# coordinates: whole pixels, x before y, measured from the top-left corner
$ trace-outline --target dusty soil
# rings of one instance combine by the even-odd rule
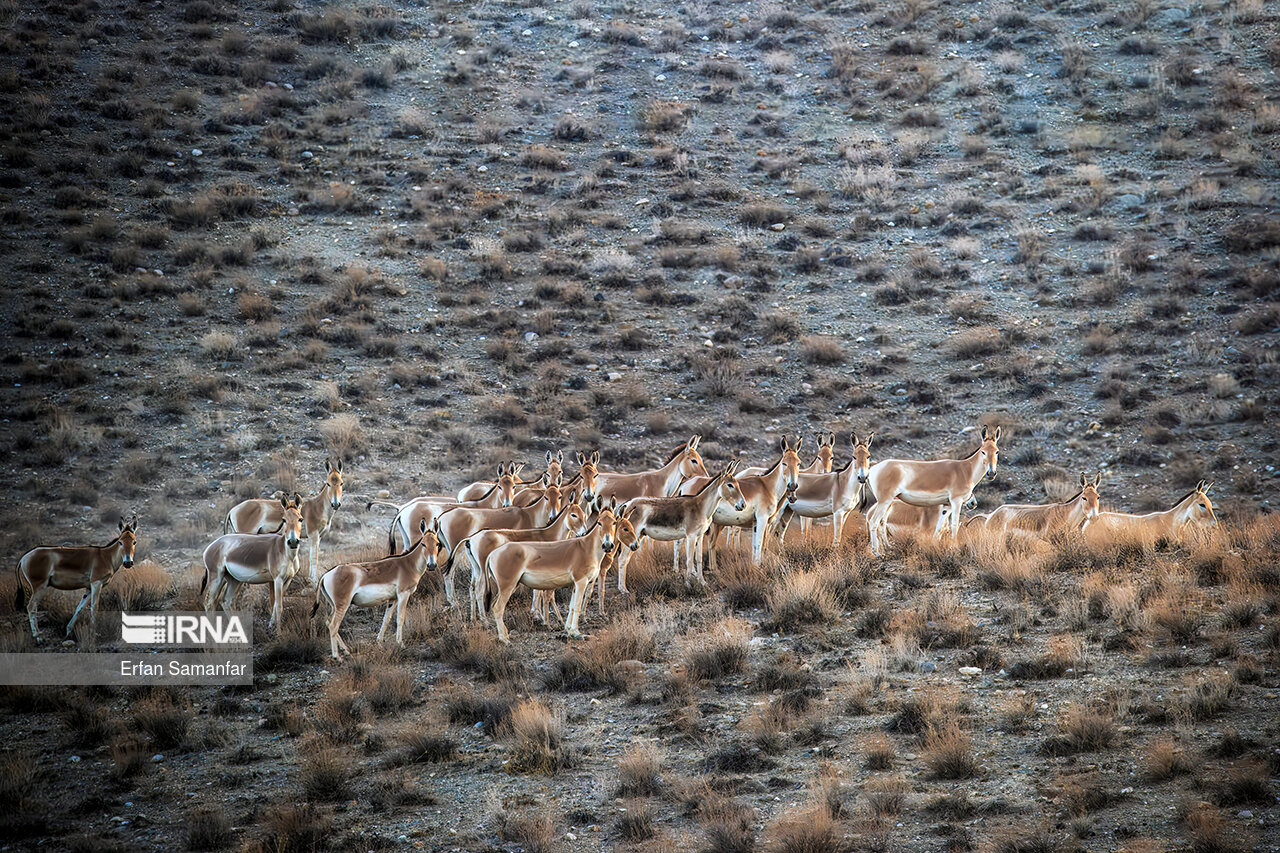
[[[1200,479],[1213,479],[1219,517],[1231,531],[1215,544],[1104,562],[1020,558],[1033,580],[990,574],[1000,561],[923,550],[865,565],[849,540],[824,575],[838,611],[776,631],[778,596],[817,557],[807,546],[770,559],[767,576],[712,577],[708,588],[689,595],[655,567],[637,598],[585,626],[592,634],[634,609],[654,641],[640,669],[568,692],[547,681],[567,649],[561,635],[518,622],[511,660],[492,684],[450,655],[454,646],[507,662],[425,594],[411,619],[409,651],[371,668],[412,673],[411,701],[401,707],[349,709],[354,725],[336,732],[318,710],[367,685],[349,666],[324,667],[308,624],[310,590],[288,601],[291,623],[274,655],[299,654],[297,669],[262,660],[252,691],[192,690],[156,699],[103,691],[14,691],[4,720],[16,810],[8,847],[170,849],[206,808],[234,827],[219,842],[267,849],[753,849],[714,834],[743,815],[750,838],[781,846],[792,806],[839,777],[848,807],[831,815],[838,849],[1014,848],[1007,830],[1043,829],[1045,844],[1088,849],[1274,849],[1276,583],[1271,534],[1249,524],[1274,503],[1280,221],[1276,215],[1276,10],[1255,0],[1190,8],[1146,2],[318,6],[316,3],[0,3],[0,251],[10,276],[2,296],[5,489],[0,502],[10,560],[37,543],[106,541],[120,515],[139,514],[148,574],[108,597],[105,607],[192,607],[199,554],[239,498],[315,488],[327,457],[344,459],[349,497],[326,541],[326,562],[372,554],[383,540],[385,514],[363,508],[367,498],[451,491],[513,457],[537,466],[545,451],[601,449],[607,467],[652,465],[694,432],[708,461],[765,461],[779,433],[876,431],[875,458],[969,452],[978,425],[1004,426],[1000,476],[979,489],[983,507],[1068,494],[1081,470],[1104,470],[1103,501],[1125,510],[1163,509]],[[504,773],[513,743],[502,729],[449,720],[446,697],[533,695],[563,714],[568,765],[553,773]],[[953,694],[977,760],[974,775],[954,782],[924,764],[925,732],[889,734],[898,755],[887,771],[865,768],[870,735],[898,716],[905,696]],[[355,780],[300,822],[326,828],[290,847],[274,831],[281,807],[307,799],[300,758],[337,749]],[[746,621],[742,669],[687,685],[687,657],[727,614]],[[1104,749],[1039,754],[1071,706],[1106,707],[1117,730]],[[662,752],[662,782],[651,795],[616,797],[619,756],[638,742]],[[818,680],[786,710],[779,735],[758,717],[799,688],[758,690],[761,673],[782,654]],[[387,768],[396,738],[383,730],[428,728],[457,751],[442,763]],[[1230,672],[1229,703],[1204,717],[1171,700],[1217,671]],[[944,611],[974,624],[952,646],[906,622],[910,614],[946,597]],[[171,748],[138,722],[137,704],[173,704],[191,719]],[[1153,741],[1171,737],[1191,772],[1154,782],[1146,761]],[[1085,647],[1056,678],[1010,676],[1016,663]],[[619,808],[650,810],[654,836],[627,842]],[[8,592],[2,604],[9,650],[30,648]],[[1085,581],[1134,586],[1141,618]],[[374,614],[351,616],[350,632],[369,654]],[[760,759],[741,766],[714,758],[727,742]],[[51,634],[75,603],[59,595],[43,624]],[[129,744],[165,759],[133,775]],[[1260,788],[1232,787],[1236,775],[1261,774]],[[279,709],[298,708],[297,726],[279,724]],[[863,620],[886,606],[883,631]]]

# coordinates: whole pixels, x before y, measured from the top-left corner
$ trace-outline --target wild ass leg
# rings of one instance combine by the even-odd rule
[[[412,593],[411,589],[400,594],[397,599],[396,642],[402,648],[404,648],[403,635],[405,616],[405,612],[409,598]]]
[[[37,625],[38,618],[37,613],[38,604],[40,599],[48,589],[47,585],[35,588],[27,602],[27,611],[33,638],[39,640]]]
[[[320,548],[321,535],[318,531],[311,536],[312,546],[310,551],[309,572],[309,585],[314,588],[318,582],[318,571],[321,565]]]
[[[570,637],[580,637],[581,634],[578,629],[579,616],[590,579],[584,578],[575,582],[573,594],[570,603],[565,623],[566,634]]]
[[[278,629],[282,625],[284,588],[286,580],[283,576],[278,576],[273,579],[272,585],[275,598],[271,609],[272,615],[268,625],[269,629]]]
[[[518,582],[518,578],[516,582],[509,584],[506,589],[499,585],[497,595],[491,607],[491,615],[493,617],[499,643],[510,644],[509,634],[503,618],[508,600],[514,592]]]
[[[90,601],[93,588],[93,583],[90,588],[85,590],[84,594],[81,599],[66,627],[65,636],[70,636],[77,618],[84,607],[86,603]]]
[[[385,634],[389,624],[395,611],[396,601],[388,603],[376,641],[379,646],[383,644]]]

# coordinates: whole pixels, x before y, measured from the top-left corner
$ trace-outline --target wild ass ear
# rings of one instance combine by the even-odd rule
[[[585,465],[587,461],[586,455],[580,451],[576,451],[576,460],[580,466]]]
[[[546,466],[550,466],[554,458],[551,451],[547,450],[544,457]]]
[[[326,459],[325,464],[327,474],[333,472],[333,466],[330,460]]]
[[[858,436],[856,432],[851,432],[850,436],[851,438],[851,446],[856,447],[861,443]]]
[[[303,501],[303,499],[300,493],[295,492],[293,501],[295,508],[301,508]]]
[[[1100,484],[1103,475],[1101,469],[1096,476],[1093,481],[1094,488],[1097,489]]]
[[[562,463],[564,458],[564,453],[562,449],[557,451],[556,456],[556,461]]]
[[[420,532],[420,536],[425,536],[427,529],[427,522],[425,517],[420,519],[419,528]]]
[[[600,461],[600,451],[596,450],[591,452],[590,459],[593,466],[598,466]]]
[[[1087,478],[1086,473],[1082,471],[1080,475],[1080,485],[1083,487],[1089,484]]]
[[[512,467],[510,471],[511,476],[514,477],[518,476],[521,470],[525,467],[526,463],[524,462],[520,462],[518,463],[512,463]]]
[[[1204,486],[1201,491],[1207,495],[1210,490],[1213,486],[1216,481],[1208,481]]]
[[[796,438],[796,442],[794,446],[794,450],[798,452],[801,448],[803,444],[803,435],[797,434]]]
[[[697,449],[697,447],[701,439],[701,435],[694,434],[691,438],[687,444],[687,448],[692,451]]]
[[[869,448],[876,434],[876,433],[872,432],[865,438],[865,443],[869,450]]]
[[[997,426],[995,430],[993,438],[998,441],[1002,433],[1002,427]]]
[[[983,425],[981,429],[981,438],[984,442],[987,439],[989,431],[987,426]]]
[[[336,467],[338,472],[342,474],[343,468],[343,462],[341,458],[338,457]]]
[[[119,532],[123,532],[125,530],[126,524],[124,517],[120,517],[118,524],[118,528]]]
[[[131,532],[136,532],[138,525],[138,518],[136,514],[134,514],[130,523],[128,526]]]

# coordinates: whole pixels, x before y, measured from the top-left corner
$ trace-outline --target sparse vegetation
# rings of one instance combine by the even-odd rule
[[[1047,851],[1111,846],[1129,852],[1261,850],[1276,819],[1268,710],[1278,657],[1275,396],[1279,316],[1274,11],[1263,1],[953,6],[934,2],[597,6],[151,3],[0,5],[0,221],[4,229],[6,539],[12,562],[35,543],[106,542],[121,514],[143,519],[137,562],[101,588],[95,638],[82,614],[70,642],[114,649],[115,610],[198,610],[199,556],[236,500],[312,490],[326,458],[344,461],[348,488],[314,568],[383,556],[387,518],[364,502],[449,494],[512,458],[538,468],[545,453],[601,452],[603,471],[650,469],[696,431],[708,466],[769,464],[779,435],[834,433],[836,469],[848,462],[848,433],[877,432],[872,459],[966,456],[977,425],[1004,425],[999,471],[978,483],[962,515],[1071,496],[1081,468],[1104,471],[1103,508],[1159,511],[1201,479],[1215,479],[1216,530],[1128,543],[1016,531],[984,544],[922,534],[870,559],[863,511],[851,512],[836,549],[826,525],[767,536],[762,562],[721,531],[716,566],[698,586],[670,569],[670,546],[646,544],[631,564],[630,592],[582,609],[580,639],[534,622],[522,588],[508,610],[511,647],[465,618],[468,566],[455,567],[460,607],[444,607],[438,569],[428,570],[408,609],[406,650],[360,646],[353,660],[328,663],[304,542],[279,629],[266,627],[264,589],[245,590],[255,622],[255,683],[227,688],[5,688],[0,713],[15,737],[3,759],[6,845],[118,850],[154,836],[194,849],[288,852],[379,848],[434,839],[460,849],[944,850]],[[0,578],[5,650],[32,652],[12,573]],[[52,656],[80,593],[68,589],[42,598],[40,629]],[[382,613],[354,607],[347,625],[371,639]]]

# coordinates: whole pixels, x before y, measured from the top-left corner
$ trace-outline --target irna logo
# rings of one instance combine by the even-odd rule
[[[123,642],[133,644],[189,646],[201,646],[213,644],[236,644],[249,645],[250,641],[241,615],[225,613],[210,614],[200,613],[154,613],[132,614],[121,612],[121,637]]]

